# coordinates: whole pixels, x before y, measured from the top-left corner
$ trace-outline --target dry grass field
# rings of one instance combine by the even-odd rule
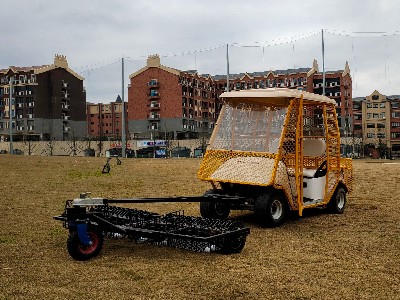
[[[393,161],[354,161],[355,189],[349,200],[344,215],[330,215],[321,210],[306,211],[303,218],[293,218],[279,228],[271,229],[259,227],[250,213],[234,213],[232,217],[252,228],[245,247],[241,254],[229,255],[196,253],[178,249],[131,243],[127,240],[106,240],[102,251],[98,257],[86,262],[75,262],[66,251],[67,230],[51,218],[62,212],[65,200],[77,197],[80,192],[91,191],[93,196],[112,197],[142,197],[200,195],[210,186],[198,180],[196,175],[201,159],[124,159],[119,167],[112,161],[111,174],[100,174],[105,158],[44,157],[0,155],[1,182],[0,215],[0,299],[342,299],[400,299],[400,163]],[[161,213],[182,209],[189,215],[199,215],[198,204],[163,203],[159,204],[142,204],[138,207]]]

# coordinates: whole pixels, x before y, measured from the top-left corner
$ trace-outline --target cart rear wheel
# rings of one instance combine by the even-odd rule
[[[230,212],[230,209],[229,204],[219,202],[215,200],[214,201],[206,202],[200,202],[200,212],[202,217],[204,218],[208,218],[225,219],[229,216]],[[221,190],[207,190],[204,195],[205,197],[210,194],[216,194],[221,193]]]
[[[341,214],[344,212],[346,204],[346,191],[343,186],[338,186],[328,205],[328,208],[329,212],[336,214]]]
[[[254,210],[255,214],[260,222],[262,226],[275,227],[281,225],[285,221],[287,213],[287,202],[285,197],[279,192],[275,191],[270,193],[262,194],[256,198],[254,206]]]
[[[104,241],[102,233],[96,230],[89,229],[87,233],[91,241],[91,245],[85,246],[80,240],[78,236],[78,231],[71,231],[68,238],[67,242],[67,246],[68,252],[72,258],[76,260],[83,261],[90,259],[98,255],[101,250]]]

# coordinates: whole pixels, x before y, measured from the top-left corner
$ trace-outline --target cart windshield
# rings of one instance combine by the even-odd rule
[[[243,151],[249,151],[275,153],[277,142],[281,136],[287,111],[287,107],[275,107],[241,103],[238,105],[234,105],[227,103],[222,108],[220,114],[219,123],[210,144],[209,149],[219,149]]]

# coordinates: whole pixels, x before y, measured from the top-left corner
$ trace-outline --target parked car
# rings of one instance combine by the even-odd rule
[[[122,148],[110,148],[109,150],[110,156],[115,157],[122,157]],[[134,150],[127,148],[126,147],[125,153],[127,158],[131,158],[136,156],[134,154]]]
[[[23,155],[24,153],[22,150],[18,149],[14,149],[13,152],[13,154],[19,155]]]
[[[95,150],[91,148],[88,148],[84,150],[84,156],[93,156],[94,158],[95,154]]]
[[[145,147],[147,148],[142,148],[137,150],[136,153],[136,157],[139,158],[154,158],[152,157],[159,158],[164,158],[166,157],[166,153],[165,148],[159,147]]]
[[[189,148],[185,147],[176,147],[171,150],[171,157],[190,157],[191,151]]]

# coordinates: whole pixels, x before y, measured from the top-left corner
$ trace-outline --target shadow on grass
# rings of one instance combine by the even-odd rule
[[[296,226],[300,224],[302,220],[308,219],[312,219],[324,215],[330,215],[326,208],[319,207],[311,208],[303,210],[303,216],[301,217],[299,216],[297,211],[289,211],[286,218],[285,222],[281,226],[289,227],[291,224],[295,224]],[[234,215],[229,217],[229,219],[234,220],[241,222],[246,226],[263,228],[267,228],[269,227],[261,226],[254,213],[255,212],[250,212],[239,212],[234,214]]]

